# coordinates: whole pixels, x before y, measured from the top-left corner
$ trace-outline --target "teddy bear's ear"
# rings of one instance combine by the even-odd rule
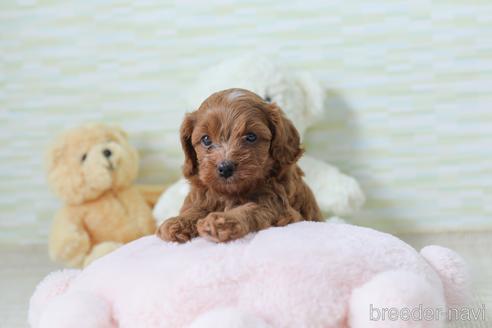
[[[113,126],[110,126],[111,131],[120,137],[126,140],[128,139],[128,135],[126,131],[121,127],[116,125],[111,125]]]
[[[45,169],[48,173],[52,170],[55,169],[58,164],[61,160],[63,156],[64,148],[64,144],[60,137],[59,138],[59,139],[49,146],[45,153],[44,159],[45,165]]]
[[[302,91],[304,95],[305,101],[305,106],[304,110],[305,116],[310,122],[314,123],[318,118],[322,116],[324,107],[325,97],[325,91],[321,83],[315,77],[308,73],[300,73],[295,76],[298,85]]]

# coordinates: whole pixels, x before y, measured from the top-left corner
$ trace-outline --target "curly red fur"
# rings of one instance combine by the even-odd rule
[[[277,105],[268,103],[252,92],[241,89],[229,89],[213,94],[204,101],[198,110],[186,115],[181,127],[180,135],[185,158],[183,169],[184,176],[189,180],[191,187],[178,216],[167,220],[158,229],[157,233],[163,240],[185,242],[199,235],[213,241],[222,242],[233,240],[252,232],[274,226],[282,226],[302,220],[321,220],[321,213],[312,192],[302,179],[303,173],[296,163],[303,153],[298,132],[292,123]],[[231,176],[225,178],[218,173],[218,165],[224,161],[233,163],[234,171]],[[244,137],[252,134],[257,138],[252,142]],[[202,140],[206,134],[211,145],[205,145]]]

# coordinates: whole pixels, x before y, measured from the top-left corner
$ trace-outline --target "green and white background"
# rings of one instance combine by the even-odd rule
[[[54,210],[60,205],[47,188],[43,172],[43,153],[49,142],[62,130],[90,120],[121,124],[142,153],[140,182],[161,183],[177,180],[182,157],[178,141],[177,130],[186,108],[185,92],[198,72],[223,60],[256,50],[274,57],[285,66],[311,72],[327,86],[326,119],[311,130],[306,139],[307,152],[334,164],[359,180],[369,198],[364,210],[351,218],[352,222],[390,231],[492,230],[492,2],[488,0],[406,1],[174,1],[4,1],[0,2],[0,242],[25,243],[45,242]]]

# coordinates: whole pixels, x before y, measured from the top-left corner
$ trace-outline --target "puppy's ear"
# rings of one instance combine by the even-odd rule
[[[185,155],[185,159],[183,167],[183,174],[185,178],[190,178],[198,173],[198,165],[197,156],[192,144],[192,140],[191,139],[194,127],[195,122],[195,118],[193,113],[189,114],[186,114],[185,118],[181,126],[180,131],[180,137],[183,151]]]
[[[303,150],[300,145],[300,137],[298,132],[291,121],[287,118],[280,108],[275,103],[267,105],[267,111],[269,118],[272,135],[272,139],[270,147],[270,154],[274,161],[274,165],[273,169],[275,174],[280,174],[291,165],[297,162],[297,160],[303,155]]]

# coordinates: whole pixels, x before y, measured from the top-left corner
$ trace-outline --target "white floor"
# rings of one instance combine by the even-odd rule
[[[46,246],[22,246],[0,245],[0,328],[27,327],[27,311],[29,298],[37,283],[48,273],[60,267],[48,260]],[[403,235],[400,237],[418,249],[425,245],[436,244],[449,247],[457,251],[467,259],[472,269],[474,284],[474,302],[473,307],[481,307],[484,303],[489,318],[486,322],[482,321],[468,322],[453,322],[449,327],[469,327],[492,328],[492,267],[492,232],[487,233],[463,233],[441,234]]]

